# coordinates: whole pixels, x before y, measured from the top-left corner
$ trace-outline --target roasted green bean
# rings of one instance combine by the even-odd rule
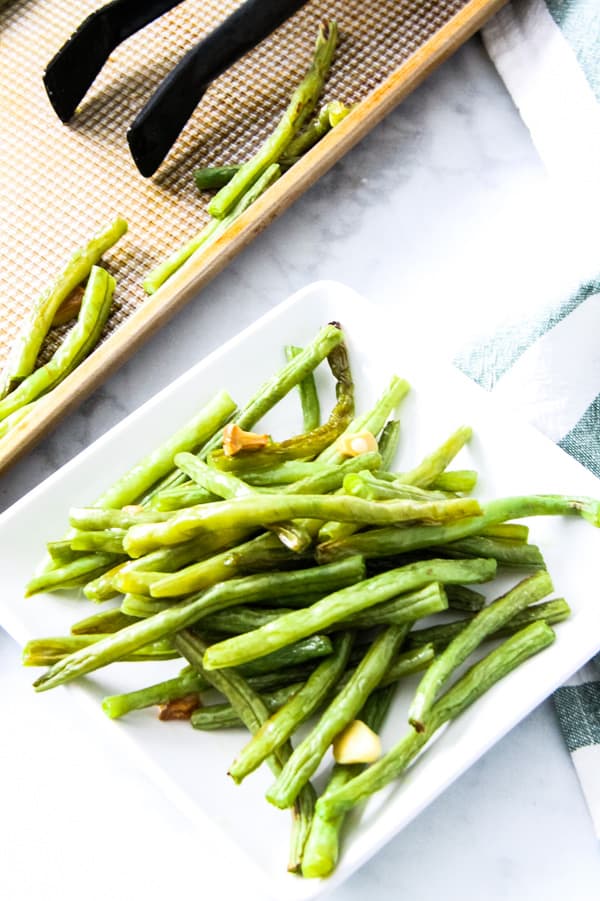
[[[17,410],[34,401],[60,383],[91,352],[98,342],[110,311],[115,284],[114,279],[103,269],[97,266],[92,266],[76,324],[69,332],[49,361],[22,379],[17,386],[0,401],[0,420],[4,419]]]
[[[177,271],[198,252],[203,252],[222,235],[231,224],[263,194],[270,185],[279,178],[281,171],[279,165],[273,164],[265,169],[256,180],[239,198],[227,216],[211,220],[204,228],[185,244],[173,252],[167,259],[150,271],[144,280],[143,287],[146,293],[150,295],[154,293]]]
[[[309,735],[297,746],[274,783],[267,792],[266,797],[275,807],[286,808],[293,803],[299,792],[318,767],[321,760],[334,738],[347,724],[353,720],[366,701],[370,693],[376,689],[408,631],[408,626],[389,626],[375,640],[352,677],[331,702]]]
[[[389,528],[377,529],[320,545],[316,557],[324,563],[347,555],[361,554],[368,558],[392,555],[445,544],[480,533],[488,526],[516,518],[543,515],[572,515],[581,516],[593,525],[600,526],[600,503],[594,499],[553,495],[533,495],[529,496],[505,498],[490,501],[483,506],[483,514],[445,525],[414,525],[403,529]]]
[[[333,654],[321,663],[297,693],[264,723],[245,747],[240,751],[229,770],[229,775],[238,783],[254,770],[278,747],[289,739],[299,725],[307,719],[319,708],[341,676],[347,664],[353,637],[351,632],[345,632],[336,639]]]
[[[112,247],[127,230],[127,223],[121,218],[117,218],[92,238],[87,245],[75,252],[53,283],[34,304],[29,320],[24,326],[15,343],[0,377],[0,398],[4,397],[33,372],[40,349],[58,309],[71,292],[86,279],[103,254]]]
[[[298,572],[269,574],[233,580],[215,586],[193,598],[171,606],[166,610],[131,625],[87,648],[76,651],[52,667],[33,684],[37,690],[46,690],[90,672],[117,660],[151,642],[173,634],[199,620],[203,615],[238,604],[267,599],[271,596],[285,596],[286,590],[293,594],[338,585],[360,580],[364,575],[364,566],[361,558],[351,561],[345,561],[346,566],[336,565],[332,568],[318,567]]]
[[[329,820],[346,812],[367,797],[380,790],[399,776],[436,731],[446,722],[457,717],[497,682],[527,659],[545,648],[555,640],[555,632],[545,623],[539,622],[530,625],[510,638],[469,669],[434,705],[427,730],[420,733],[412,728],[397,745],[381,759],[343,786],[324,795],[317,803],[317,814]]]
[[[437,581],[445,583],[484,582],[494,577],[496,570],[495,560],[473,560],[468,561],[436,560],[415,563],[393,570],[338,591],[317,602],[310,607],[288,613],[261,628],[245,634],[233,637],[210,647],[205,654],[204,665],[206,669],[236,666],[318,631],[325,630],[336,622],[347,620],[351,615],[367,609],[390,598]]]
[[[310,373],[298,386],[302,410],[303,420],[303,431],[308,432],[320,426],[320,404],[313,372]],[[285,350],[286,357],[289,362],[301,353],[301,348],[293,345],[286,345]]]
[[[452,674],[482,642],[486,637],[506,625],[516,613],[540,600],[552,591],[552,582],[547,571],[540,571],[520,583],[510,591],[475,615],[465,627],[430,666],[420,682],[409,709],[409,722],[419,733],[425,730],[429,713],[439,690]]]
[[[319,27],[313,61],[304,78],[293,93],[287,108],[275,131],[269,136],[252,158],[242,165],[231,181],[220,190],[212,199],[208,208],[210,215],[222,220],[238,201],[240,197],[266,168],[277,161],[288,148],[291,142],[311,116],[320,95],[332,61],[337,41],[337,27],[335,22],[329,22]]]

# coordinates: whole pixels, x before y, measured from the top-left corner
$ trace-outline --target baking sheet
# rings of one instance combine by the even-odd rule
[[[12,461],[98,383],[153,330],[186,301],[240,249],[392,108],[423,76],[473,32],[502,0],[337,0],[312,0],[211,86],[165,162],[151,180],[141,177],[130,158],[125,131],[159,82],[183,54],[239,4],[232,1],[186,0],[116,49],[67,127],[52,111],[42,84],[43,68],[84,17],[99,6],[96,0],[14,0],[0,10],[0,130],[3,161],[0,174],[0,218],[2,234],[0,277],[0,366],[29,308],[71,251],[118,213],[128,219],[130,232],[104,260],[118,282],[113,310],[103,334],[104,345],[42,404],[41,408],[0,442],[0,470]],[[323,98],[358,105],[351,115],[268,192],[209,252],[201,265],[187,267],[183,278],[172,279],[150,304],[140,285],[147,271],[207,222],[206,197],[198,194],[191,177],[194,167],[244,161],[272,129],[311,57],[318,23],[333,18],[339,23],[340,43]],[[41,362],[53,352],[69,326],[53,329],[41,352]]]

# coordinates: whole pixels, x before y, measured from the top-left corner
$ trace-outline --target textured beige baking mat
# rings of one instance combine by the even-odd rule
[[[0,444],[0,470],[90,390],[146,336],[187,300],[267,223],[305,189],[501,5],[501,0],[338,0],[312,0],[210,87],[164,164],[152,179],[142,179],[130,158],[125,131],[161,79],[194,44],[239,4],[233,1],[187,0],[117,48],[68,126],[60,123],[50,106],[41,80],[45,65],[86,15],[102,4],[97,0],[5,0],[0,11],[0,225],[0,365],[29,307],[71,251],[118,213],[129,221],[129,232],[105,262],[118,280],[114,308],[105,330],[102,347],[45,401],[38,412]],[[339,23],[340,43],[323,98],[358,105],[350,116],[268,192],[213,249],[204,264],[190,268],[149,302],[140,285],[148,270],[204,224],[206,199],[197,192],[191,175],[194,167],[244,161],[273,127],[310,60],[319,22],[333,18]],[[43,349],[42,359],[53,351],[68,326],[53,330]]]

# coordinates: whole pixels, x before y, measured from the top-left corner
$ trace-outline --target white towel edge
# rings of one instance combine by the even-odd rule
[[[600,745],[591,745],[579,748],[572,753],[572,758],[592,820],[596,837],[600,840],[600,779],[598,779],[598,772],[600,765]]]
[[[525,3],[507,5],[483,28],[482,35],[485,46],[531,134],[532,140],[549,174],[562,182],[565,188],[581,197],[587,208],[600,200],[600,178],[598,163],[600,156],[600,108],[574,53],[542,0],[529,0]]]

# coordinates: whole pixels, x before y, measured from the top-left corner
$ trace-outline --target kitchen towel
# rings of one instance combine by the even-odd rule
[[[600,478],[600,230],[597,225],[600,202],[600,0],[513,0],[483,28],[484,44],[515,103],[548,173],[550,189],[556,199],[555,214],[569,223],[569,237],[559,267],[554,259],[547,262],[560,270],[565,295],[548,298],[533,297],[517,318],[462,352],[456,362],[462,370],[523,415]],[[555,707],[597,832],[600,839],[600,654],[554,694]]]

